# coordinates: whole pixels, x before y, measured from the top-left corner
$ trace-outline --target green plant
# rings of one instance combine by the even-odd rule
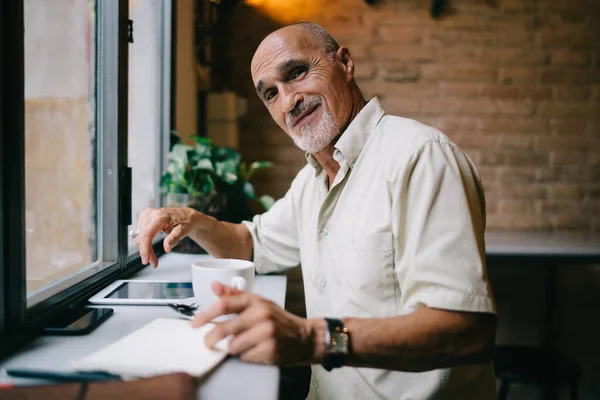
[[[171,132],[171,145],[167,170],[160,180],[160,187],[163,193],[178,193],[203,196],[208,200],[206,208],[198,211],[206,212],[222,220],[236,222],[250,218],[254,214],[251,203],[256,203],[265,211],[269,209],[274,202],[272,196],[264,195],[257,199],[251,180],[257,171],[273,166],[273,162],[265,161],[256,161],[248,165],[242,161],[240,153],[231,148],[214,146],[208,138],[193,136],[194,145],[186,145],[177,132]]]

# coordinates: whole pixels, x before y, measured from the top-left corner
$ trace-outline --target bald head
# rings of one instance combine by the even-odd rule
[[[364,102],[354,78],[354,64],[348,49],[339,45],[332,36],[319,25],[307,22],[303,22],[284,27],[268,35],[259,45],[252,60],[251,67],[252,78],[259,96],[279,126],[291,136],[299,147],[311,153],[320,151],[339,135],[342,128],[346,126],[354,111]]]

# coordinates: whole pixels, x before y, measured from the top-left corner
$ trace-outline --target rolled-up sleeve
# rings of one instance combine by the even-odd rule
[[[401,291],[401,302],[404,310],[413,310],[423,306],[458,311],[495,313],[493,298],[486,276],[484,235],[485,227],[485,200],[482,187],[473,164],[463,152],[452,143],[434,140],[426,143],[414,153],[408,168],[399,177],[397,195],[394,202],[394,232],[396,240],[395,270]]]
[[[300,264],[300,256],[293,188],[290,188],[284,197],[278,200],[267,212],[255,216],[252,221],[244,221],[243,223],[249,231],[253,240],[253,259],[258,273],[268,273],[281,271],[295,267]]]

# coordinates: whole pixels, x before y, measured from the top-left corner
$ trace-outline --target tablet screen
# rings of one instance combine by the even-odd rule
[[[123,283],[105,297],[112,299],[182,299],[189,298],[194,296],[191,282],[155,282],[134,281]]]

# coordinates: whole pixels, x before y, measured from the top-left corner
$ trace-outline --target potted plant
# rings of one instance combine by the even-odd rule
[[[256,161],[248,165],[242,161],[240,153],[231,148],[214,146],[208,138],[193,136],[194,145],[186,145],[177,132],[172,132],[170,149],[167,169],[160,182],[161,192],[166,195],[167,207],[179,206],[190,207],[224,221],[236,223],[249,219],[256,213],[268,210],[274,202],[272,196],[264,195],[257,198],[251,180],[257,171],[271,167],[273,163],[266,161]],[[205,252],[194,242],[188,238],[181,241],[174,251],[196,253]]]

